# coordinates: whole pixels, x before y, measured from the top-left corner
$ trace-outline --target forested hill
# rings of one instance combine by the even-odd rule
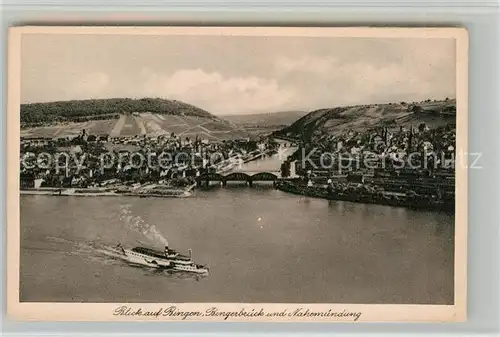
[[[103,119],[115,118],[120,114],[138,112],[136,113],[149,112],[159,114],[163,114],[187,116],[195,116],[209,118],[216,118],[206,111],[180,101],[155,98],[131,99],[129,98],[116,98],[112,99],[103,99],[60,101],[44,103],[21,104],[20,120],[22,125],[36,125],[60,122],[81,121]]]

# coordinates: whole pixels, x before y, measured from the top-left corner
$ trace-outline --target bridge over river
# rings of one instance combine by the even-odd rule
[[[277,153],[273,155],[262,154],[255,156],[260,158],[248,162],[237,164],[229,170],[219,170],[215,173],[210,173],[197,177],[197,182],[198,186],[202,186],[204,183],[207,187],[212,182],[220,182],[224,187],[229,182],[244,182],[251,186],[252,186],[254,182],[274,182],[281,178],[281,164],[298,149],[290,142],[276,139],[276,140],[280,146]]]

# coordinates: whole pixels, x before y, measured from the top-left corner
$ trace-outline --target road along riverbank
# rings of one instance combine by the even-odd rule
[[[69,196],[92,197],[99,196],[118,197],[122,196],[143,197],[174,198],[189,197],[191,194],[190,189],[157,189],[153,188],[147,189],[103,189],[81,188],[39,188],[37,189],[24,189],[20,190],[20,195],[36,195],[59,196]]]

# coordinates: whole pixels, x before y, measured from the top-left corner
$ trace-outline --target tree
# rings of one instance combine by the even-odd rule
[[[284,161],[286,162],[283,162],[280,169],[282,177],[284,177],[285,178],[290,176],[290,163],[288,161]]]
[[[422,112],[422,108],[420,106],[416,105],[412,107],[412,112],[415,113],[420,113]]]
[[[419,132],[423,132],[425,130],[426,126],[426,124],[424,123],[420,123],[418,127]]]

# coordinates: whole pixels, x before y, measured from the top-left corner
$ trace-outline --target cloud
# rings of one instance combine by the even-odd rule
[[[302,56],[298,58],[288,57],[278,57],[274,64],[275,75],[282,83],[297,87],[296,92],[300,92],[296,99],[289,101],[291,109],[304,107],[315,108],[331,107],[338,105],[391,102],[403,100],[407,101],[451,97],[455,96],[455,74],[454,59],[440,50],[434,50],[422,52],[418,50],[410,50],[405,56],[397,58],[390,54],[392,58],[383,62],[373,62],[373,58],[367,55],[363,58],[356,59],[325,57],[320,57],[313,55]]]
[[[401,61],[376,64],[369,59],[348,61],[332,58],[323,58],[312,55],[295,58],[281,56],[275,59],[272,70],[265,77],[253,75],[228,75],[220,72],[194,68],[179,69],[171,73],[159,72],[145,66],[130,77],[130,81],[118,76],[112,77],[102,72],[94,72],[77,77],[76,81],[68,84],[70,98],[124,97],[158,97],[178,100],[197,106],[214,114],[234,114],[268,112],[284,110],[310,110],[345,105],[435,99],[454,96],[454,65],[449,66],[450,60],[437,53],[423,55],[420,60],[410,59]]]
[[[293,92],[289,89],[282,88],[275,79],[270,79],[253,76],[239,77],[224,76],[216,72],[209,72],[199,69],[180,69],[169,75],[155,73],[149,69],[143,69],[140,76],[143,83],[144,94],[184,101],[198,106],[216,114],[232,114],[253,111],[272,111],[286,105],[293,96]]]
[[[230,114],[294,110],[307,110],[344,105],[435,99],[455,96],[455,44],[453,39],[384,39],[258,38],[215,38],[199,37],[190,39],[156,38],[152,41],[139,36],[133,41],[90,36],[57,40],[52,36],[23,39],[22,95],[23,103],[58,100],[123,97],[158,97],[180,100],[197,106],[215,114]],[[69,43],[76,49],[67,49]],[[205,50],[202,57],[198,50]]]

